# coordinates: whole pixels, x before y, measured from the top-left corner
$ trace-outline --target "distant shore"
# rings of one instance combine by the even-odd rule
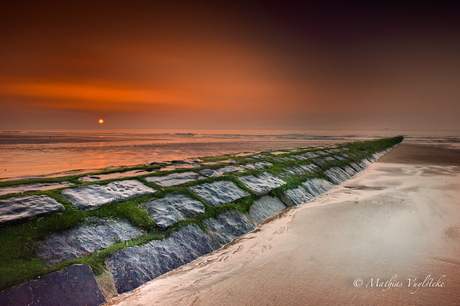
[[[458,305],[460,298],[460,171],[460,157],[458,151],[403,143],[387,154],[363,172],[312,202],[286,212],[264,224],[257,230],[242,237],[226,247],[159,278],[131,292],[109,301],[107,305],[178,305],[339,305],[380,305],[384,304],[401,305]]]

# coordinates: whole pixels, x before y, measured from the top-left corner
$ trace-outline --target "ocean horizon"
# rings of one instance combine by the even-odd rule
[[[2,165],[0,179],[9,179],[49,174],[77,170],[103,169],[109,167],[130,166],[181,159],[227,154],[299,147],[317,146],[354,141],[360,141],[401,135],[405,137],[405,142],[448,148],[460,149],[460,131],[452,130],[427,131],[413,130],[372,129],[362,130],[323,129],[319,130],[307,129],[303,130],[209,129],[81,129],[68,130],[21,130],[11,131],[5,130],[0,132],[0,164]]]

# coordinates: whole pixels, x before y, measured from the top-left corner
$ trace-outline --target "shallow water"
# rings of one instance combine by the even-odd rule
[[[40,175],[79,169],[99,169],[124,165],[133,165],[187,158],[272,149],[313,146],[401,135],[405,135],[407,142],[421,143],[447,147],[460,148],[460,131],[440,131],[436,132],[418,131],[383,130],[248,130],[101,130],[55,130],[9,131],[0,132],[0,178],[12,178],[25,176]]]

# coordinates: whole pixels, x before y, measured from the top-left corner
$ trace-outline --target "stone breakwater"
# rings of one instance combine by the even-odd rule
[[[360,172],[376,161],[398,143],[393,142],[371,153],[347,144],[318,148],[301,148],[272,152],[267,151],[256,153],[235,155],[229,159],[217,158],[213,161],[193,160],[187,168],[187,162],[172,161],[170,165],[155,165],[153,169],[134,170],[126,171],[129,175],[123,176],[120,171],[114,174],[95,174],[66,180],[65,184],[57,183],[46,185],[48,191],[51,185],[62,189],[48,195],[44,194],[8,197],[0,201],[0,225],[7,229],[11,225],[44,222],[53,216],[58,220],[71,214],[80,216],[80,221],[71,227],[65,226],[32,244],[37,260],[43,263],[44,271],[64,262],[65,269],[0,292],[0,305],[31,304],[97,305],[114,295],[129,291],[161,275],[214,251],[238,237],[255,229],[258,223],[291,206],[301,205],[310,201]],[[87,265],[78,264],[92,261],[104,265],[110,289],[105,288]],[[27,190],[26,183],[16,190]],[[8,191],[15,190],[14,186],[9,186]]]

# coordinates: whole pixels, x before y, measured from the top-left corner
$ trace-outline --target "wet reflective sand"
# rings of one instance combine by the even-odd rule
[[[231,244],[209,255],[202,257],[131,292],[109,301],[108,305],[380,305],[384,304],[405,305],[458,305],[460,297],[460,164],[457,151],[441,153],[443,161],[437,164],[435,159],[425,160],[424,155],[433,157],[434,152],[402,144],[357,176],[318,198],[313,202],[286,211],[266,222],[253,232],[239,238]],[[412,162],[406,157],[412,155]]]

